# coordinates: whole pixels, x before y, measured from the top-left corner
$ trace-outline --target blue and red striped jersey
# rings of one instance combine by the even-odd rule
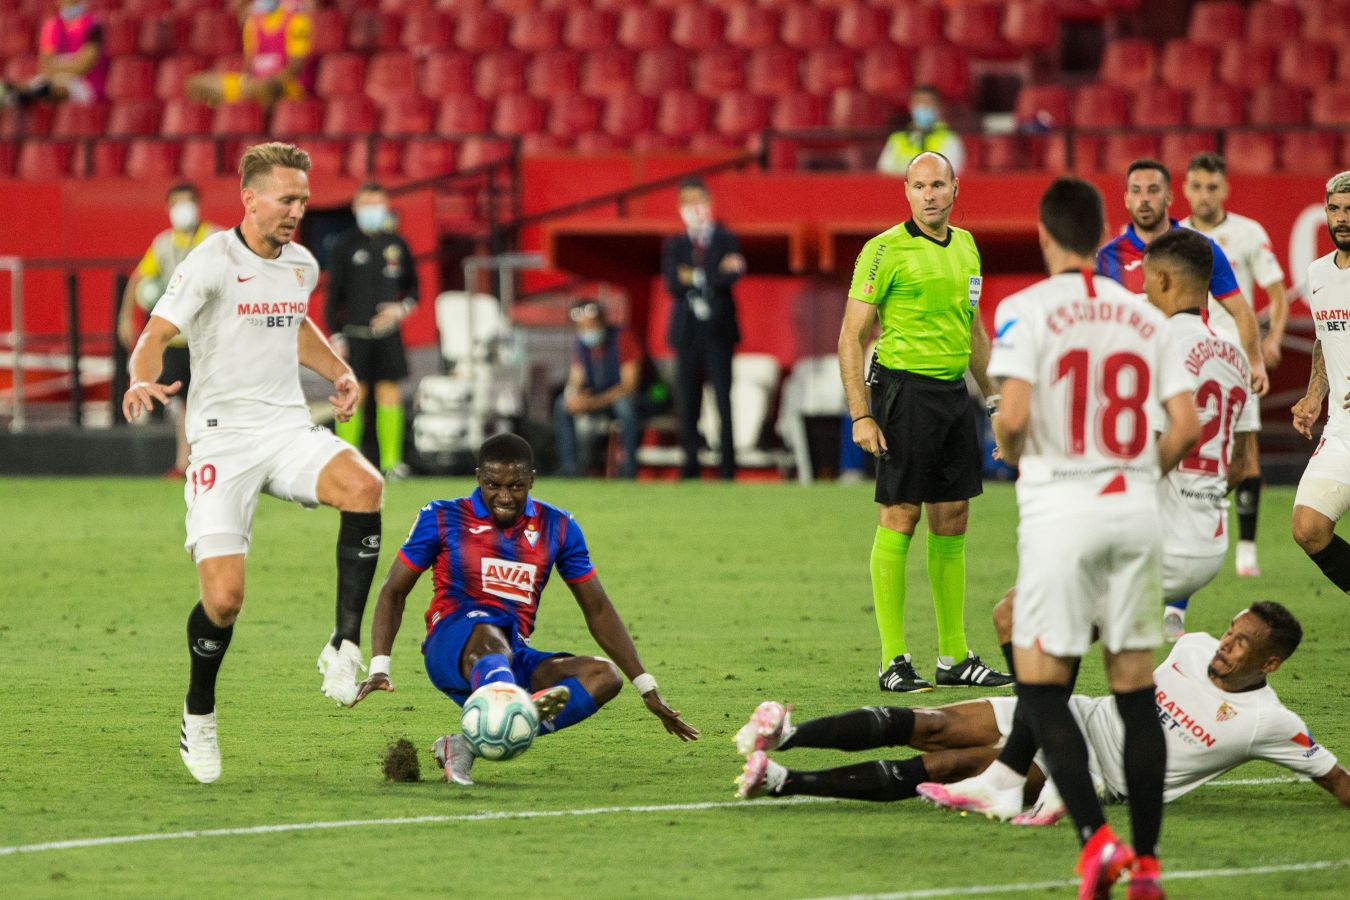
[[[527,500],[523,516],[508,528],[498,528],[478,489],[470,496],[432,502],[423,507],[397,556],[409,567],[419,572],[433,569],[434,594],[425,616],[428,632],[443,618],[476,609],[504,612],[514,617],[519,633],[527,638],[532,632],[540,598],[554,565],[565,582],[576,585],[596,575],[581,528],[569,512],[532,498]]]
[[[1144,294],[1143,256],[1147,245],[1138,237],[1131,222],[1122,233],[1101,247],[1097,254],[1097,273],[1116,281],[1129,290],[1138,294]],[[1209,291],[1215,299],[1222,299],[1240,292],[1238,284],[1230,263],[1222,248],[1212,239],[1207,237],[1215,256]],[[1182,227],[1177,219],[1170,219],[1173,228]]]

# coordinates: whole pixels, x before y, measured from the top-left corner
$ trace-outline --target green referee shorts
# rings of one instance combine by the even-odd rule
[[[879,365],[873,366],[872,411],[884,435],[889,450],[878,460],[875,501],[884,505],[932,503],[966,500],[982,493],[982,467],[978,427],[964,380],[951,382],[913,373],[886,369]]]

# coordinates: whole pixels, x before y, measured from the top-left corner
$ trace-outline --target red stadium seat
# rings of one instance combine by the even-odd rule
[[[914,72],[915,83],[933,85],[945,99],[963,101],[969,96],[971,83],[969,63],[964,51],[950,44],[937,43],[918,49]]]
[[[753,50],[772,46],[778,43],[777,26],[777,17],[772,11],[760,6],[746,3],[732,6],[726,10],[726,26],[725,39],[730,45],[745,50]]]
[[[859,0],[840,7],[835,25],[835,39],[843,46],[852,50],[864,50],[882,43],[886,38],[886,34],[889,24],[889,18],[884,8]]]
[[[120,141],[99,141],[91,144],[81,146],[77,148],[72,165],[76,177],[109,178],[123,176],[124,166],[128,150],[127,144]]]
[[[880,98],[858,89],[843,89],[836,92],[829,98],[828,125],[833,128],[848,128],[869,129],[886,127],[894,112],[894,108],[888,103]]]
[[[741,140],[764,129],[768,125],[770,116],[770,104],[768,98],[741,91],[727,94],[717,100],[713,121],[714,127],[720,135]]]
[[[577,152],[588,155],[595,155],[618,152],[627,150],[630,145],[631,141],[624,137],[601,132],[590,132],[578,137],[574,143],[574,147]]]
[[[712,133],[700,133],[692,137],[688,143],[688,148],[692,153],[710,155],[735,154],[744,153],[759,146],[759,134],[742,137],[736,137]]]
[[[185,178],[193,180],[203,180],[216,177],[221,171],[228,171],[228,163],[222,161],[220,150],[215,141],[208,138],[196,138],[182,142],[178,160],[179,174]]]
[[[46,137],[50,132],[53,111],[53,107],[47,103],[23,107],[0,105],[0,141],[11,141]]]
[[[1350,3],[1340,2],[1313,2],[1302,6],[1302,34],[1305,39],[1327,41],[1340,45],[1350,41]]]
[[[370,134],[374,132],[376,127],[376,114],[374,105],[369,98],[362,96],[342,96],[330,98],[326,105],[321,131],[323,135],[335,138]]]
[[[636,4],[627,6],[620,11],[616,36],[619,44],[624,47],[635,50],[643,50],[669,45],[670,17],[666,11],[657,7]]]
[[[309,10],[312,25],[311,54],[313,58],[321,58],[329,53],[338,52],[344,49],[347,29],[347,21],[345,16],[340,10],[331,8]]]
[[[537,53],[553,49],[560,46],[562,21],[558,14],[544,10],[534,10],[528,14],[512,16],[508,30],[507,40],[510,47],[526,53]]]
[[[525,89],[525,55],[513,50],[501,50],[479,57],[475,67],[475,91],[481,96],[490,99],[506,94],[520,92]]]
[[[26,141],[20,149],[16,168],[16,173],[19,179],[27,181],[53,181],[65,179],[70,173],[74,149],[72,145],[64,143],[50,143],[39,141]]]
[[[1002,21],[1001,34],[1003,39],[1024,52],[1049,51],[1058,44],[1060,23],[1054,4],[1045,0],[1014,0],[1008,5]],[[1012,168],[1016,166],[1009,164],[1001,168]]]
[[[1157,158],[1160,153],[1160,141],[1156,134],[1127,133],[1107,135],[1102,152],[1101,163],[1103,171],[1123,174],[1133,160],[1143,158]]]
[[[180,146],[177,142],[158,140],[141,139],[134,141],[129,145],[124,165],[125,176],[136,179],[161,179],[173,177],[177,173]]]
[[[1310,107],[1310,124],[1321,126],[1343,126],[1350,125],[1350,85],[1332,83],[1319,86],[1313,92]]]
[[[670,91],[661,96],[658,101],[656,121],[656,132],[666,136],[678,138],[687,138],[707,130],[709,123],[710,111],[707,99],[689,91]]]
[[[562,35],[562,41],[565,46],[578,51],[595,51],[613,46],[616,29],[615,18],[611,12],[592,8],[587,5],[568,9]]]
[[[652,132],[645,132],[632,137],[632,150],[637,153],[670,153],[685,152],[691,149],[692,139],[685,137],[678,137]]]
[[[1238,87],[1246,87],[1252,85],[1261,85],[1274,80],[1275,64],[1276,59],[1275,48],[1268,46],[1251,46],[1241,43],[1229,43],[1219,48],[1218,78],[1221,82]]]
[[[466,139],[462,144],[459,151],[458,166],[463,169],[474,168],[505,159],[510,156],[511,146],[509,142],[498,138],[482,137],[474,137]]]
[[[687,89],[689,82],[686,62],[689,54],[677,47],[664,47],[642,51],[638,56],[635,73],[634,85],[639,92],[652,96],[659,96],[667,91]]]
[[[1189,117],[1191,125],[1222,128],[1246,124],[1246,96],[1242,90],[1221,84],[1211,84],[1200,87],[1192,94]]]
[[[222,136],[248,136],[260,134],[264,131],[264,119],[262,109],[254,102],[246,101],[235,103],[225,103],[216,107],[212,118],[211,133]]]
[[[1199,153],[1216,151],[1217,145],[1214,132],[1188,132],[1165,133],[1162,137],[1160,151],[1160,160],[1174,172],[1184,172],[1190,159]]]
[[[106,133],[111,137],[149,136],[158,134],[162,112],[162,103],[151,96],[114,102],[110,110],[106,123]]]
[[[205,10],[191,15],[188,37],[188,48],[191,52],[201,56],[213,57],[240,52],[241,48],[241,27],[237,18],[224,10]]]
[[[384,104],[391,98],[415,93],[417,84],[417,72],[416,61],[411,54],[403,51],[387,51],[370,57],[366,71],[364,92],[378,103]]]
[[[1160,67],[1161,80],[1169,86],[1184,90],[1189,90],[1213,80],[1218,51],[1210,45],[1196,43],[1183,38],[1176,38],[1166,42],[1163,49]]]
[[[809,51],[803,64],[803,87],[813,93],[827,95],[840,88],[853,87],[856,83],[856,69],[853,51],[836,46],[818,48]]]
[[[1187,30],[1187,37],[1197,42],[1218,45],[1241,40],[1245,29],[1245,17],[1242,5],[1234,0],[1204,0],[1192,8]]]
[[[148,58],[136,56],[125,56],[111,59],[106,86],[107,97],[112,100],[122,100],[153,97],[155,63]]]
[[[319,96],[325,98],[360,94],[363,89],[366,65],[365,56],[350,52],[327,55],[319,61],[316,79],[315,93]]]
[[[497,134],[514,135],[521,135],[543,130],[548,105],[542,99],[521,93],[502,95],[496,102],[490,130]]]
[[[1248,43],[1255,44],[1281,45],[1299,33],[1301,16],[1299,10],[1293,6],[1269,2],[1254,3],[1247,11],[1246,22],[1246,38]]]
[[[835,16],[833,10],[823,5],[798,3],[786,7],[783,12],[780,28],[780,37],[783,43],[795,49],[804,51],[826,46],[830,43],[835,24]]]
[[[354,178],[387,179],[398,176],[401,172],[401,160],[405,143],[401,140],[378,138],[352,140],[348,145],[343,167],[346,174]]]
[[[407,94],[391,98],[385,105],[380,120],[379,133],[385,136],[416,136],[430,133],[437,110],[433,102],[417,94]]]
[[[347,33],[347,45],[351,50],[367,54],[383,51],[399,49],[402,26],[402,21],[397,15],[370,8],[359,8],[351,11]]]
[[[1131,120],[1134,126],[1142,128],[1154,128],[1180,126],[1187,123],[1186,97],[1178,90],[1163,84],[1149,84],[1141,87],[1133,92],[1130,103]]]
[[[692,85],[694,90],[706,96],[715,97],[727,91],[741,89],[745,86],[744,51],[729,47],[723,47],[703,51],[694,58],[692,64]]]
[[[143,55],[161,57],[180,52],[186,47],[187,29],[187,20],[167,16],[146,18],[140,24],[137,39],[137,50]],[[240,27],[236,20],[231,27],[237,31]]]
[[[454,37],[455,44],[459,49],[471,53],[481,54],[501,49],[505,43],[507,20],[503,13],[490,9],[460,11]]]
[[[1257,86],[1253,93],[1250,104],[1250,122],[1255,125],[1299,125],[1307,123],[1307,91],[1277,83],[1265,83]]]
[[[1022,124],[1036,123],[1044,127],[1053,128],[1062,128],[1070,123],[1070,95],[1068,89],[1057,84],[1027,85],[1020,90],[1014,108],[1014,116],[1017,123]]]
[[[611,47],[588,53],[584,57],[582,65],[582,91],[590,96],[604,96],[624,93],[631,89],[634,69],[634,56],[632,52],[623,48]]]
[[[1104,128],[1121,127],[1126,124],[1127,96],[1124,90],[1117,86],[1109,84],[1089,84],[1078,91],[1072,102],[1071,117],[1075,126],[1082,128]]]
[[[281,99],[274,108],[269,133],[276,137],[288,139],[320,134],[324,107],[323,101],[313,98],[303,99]]]
[[[103,24],[103,51],[111,60],[137,53],[137,38],[140,18],[125,13],[115,12],[105,16]],[[24,50],[13,52],[0,52],[0,56],[10,56],[29,51]]]
[[[154,95],[162,100],[184,97],[187,79],[194,73],[205,70],[206,62],[197,57],[185,55],[167,57],[159,62],[156,72],[154,91]]]
[[[899,98],[906,97],[914,83],[909,54],[898,47],[888,44],[882,44],[865,50],[858,64],[858,86],[869,93],[880,96]]]
[[[1134,87],[1152,82],[1156,76],[1158,63],[1156,46],[1151,41],[1142,39],[1124,39],[1110,42],[1106,48],[1100,64],[1099,77],[1102,82],[1125,87]]]
[[[724,22],[722,15],[717,9],[698,2],[685,2],[674,10],[671,24],[670,39],[676,46],[688,51],[702,51],[721,45]]]
[[[311,159],[310,178],[327,180],[342,177],[348,146],[348,141],[335,139],[307,138],[304,147]]]
[[[555,97],[550,106],[545,128],[548,134],[570,142],[587,133],[595,131],[599,128],[602,106],[599,100],[577,93]]]
[[[525,80],[525,87],[530,94],[545,98],[568,94],[579,89],[580,79],[580,56],[576,52],[565,49],[555,49],[532,55],[527,65]]]
[[[825,124],[825,105],[823,100],[818,96],[802,92],[796,92],[779,96],[775,102],[771,117],[772,128],[783,130],[794,130],[819,128]]]
[[[405,144],[400,164],[403,174],[414,179],[428,178],[455,171],[458,146],[455,142],[438,138],[419,137],[408,140]]]
[[[26,54],[19,56],[13,57],[3,62],[4,79],[13,82],[27,82],[37,75],[39,71],[39,64],[38,57],[34,54]]]
[[[473,94],[451,94],[442,98],[439,103],[434,131],[438,134],[467,134],[487,131],[491,110],[489,104]]]
[[[768,94],[784,93],[797,89],[799,82],[798,69],[798,60],[795,50],[782,46],[773,46],[752,51],[747,64],[747,88],[755,93]]]
[[[1232,130],[1225,135],[1224,154],[1227,167],[1230,174],[1272,174],[1277,164],[1276,137],[1274,133],[1242,130]]]
[[[1276,74],[1279,81],[1288,85],[1309,89],[1315,89],[1332,78],[1336,63],[1336,49],[1326,43],[1288,43],[1278,49]]]
[[[606,100],[601,122],[603,131],[607,134],[627,140],[631,140],[632,136],[649,131],[654,127],[654,104],[651,99],[639,94],[631,92],[613,95]]]
[[[473,56],[456,51],[432,54],[420,62],[418,76],[418,90],[424,95],[433,99],[449,94],[470,92],[473,88]]]
[[[1281,174],[1294,173],[1314,174],[1323,177],[1337,169],[1338,136],[1331,132],[1306,132],[1281,134],[1280,144]]]
[[[102,135],[107,113],[107,106],[101,104],[85,105],[65,103],[57,106],[51,129],[51,137],[55,139],[84,138],[96,138]]]
[[[211,107],[179,97],[164,102],[164,117],[160,122],[159,133],[165,137],[174,138],[192,137],[211,133]]]
[[[441,10],[415,7],[405,13],[400,38],[401,45],[406,49],[418,55],[441,52],[451,48],[453,41],[453,31],[450,19]]]
[[[1005,40],[1002,35],[1004,7],[1001,2],[979,1],[971,0],[954,6],[948,11],[944,25],[944,33],[948,41],[961,48],[976,59],[1000,59],[1020,56],[1024,50]]]
[[[917,48],[943,40],[943,12],[939,6],[922,3],[899,3],[894,6],[888,37],[897,45],[907,48]]]

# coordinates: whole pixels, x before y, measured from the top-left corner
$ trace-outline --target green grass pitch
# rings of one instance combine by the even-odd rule
[[[0,891],[5,897],[368,896],[815,897],[870,893],[956,897],[993,884],[1017,889],[980,896],[1071,896],[1070,889],[1027,886],[1070,879],[1076,846],[1068,826],[1029,831],[937,812],[919,803],[729,804],[739,763],[730,737],[762,698],[790,700],[801,718],[894,699],[876,690],[877,644],[866,569],[875,513],[868,486],[678,485],[540,481],[535,495],[574,511],[585,529],[598,570],[668,699],[704,732],[702,741],[686,746],[668,737],[629,688],[591,721],[544,740],[515,762],[477,765],[472,789],[443,784],[427,755],[421,784],[386,784],[378,768],[386,742],[405,734],[422,748],[455,726],[458,711],[425,680],[418,648],[430,579],[418,585],[393,655],[396,690],[344,711],[321,696],[314,660],[331,627],[336,514],[260,501],[244,611],[221,676],[218,711],[225,774],[211,787],[193,783],[175,752],[187,661],[183,627],[197,587],[182,541],[182,502],[178,486],[159,480],[8,480],[0,482],[0,656],[5,686],[0,721]],[[1345,897],[1350,869],[1350,813],[1312,784],[1276,783],[1204,787],[1167,808],[1162,847],[1165,872],[1324,866],[1169,882],[1171,896]],[[1327,583],[1287,536],[1292,491],[1272,488],[1263,497],[1260,543],[1264,578],[1238,581],[1230,566],[1192,603],[1191,626],[1217,632],[1246,602],[1269,597],[1290,605],[1305,623],[1306,641],[1273,684],[1332,752],[1350,754],[1348,601]],[[999,660],[988,612],[1015,575],[1015,505],[1010,487],[996,484],[972,505],[967,632],[987,661]],[[540,648],[596,652],[568,590],[555,578],[543,601],[535,642]],[[386,500],[384,569],[423,501],[467,492],[467,479],[395,483]],[[220,835],[19,852],[6,848],[60,841],[216,829],[422,817],[427,821]],[[921,671],[932,669],[935,635],[921,539],[910,554],[909,639]],[[843,764],[845,754],[802,750],[783,757],[800,768]],[[1252,764],[1228,778],[1275,779],[1285,771]],[[954,688],[912,700],[931,706],[972,696]],[[1081,690],[1103,690],[1100,663],[1084,666]],[[619,808],[582,816],[485,815]],[[1128,831],[1127,811],[1115,806],[1111,820]]]

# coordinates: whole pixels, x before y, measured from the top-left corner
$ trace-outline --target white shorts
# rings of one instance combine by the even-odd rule
[[[1110,697],[1093,697],[1075,694],[1070,697],[1069,707],[1071,714],[1083,735],[1088,748],[1090,773],[1099,796],[1104,797],[1115,790],[1104,776],[1099,754],[1112,752],[1110,746],[1102,746],[1103,729],[1093,727],[1099,715],[1114,715],[1114,700]],[[1002,747],[1011,731],[1017,702],[1016,697],[993,697],[984,699],[992,705],[997,728],[1000,734],[999,747]],[[1035,763],[1044,775],[1049,778],[1049,770],[1042,753],[1039,749],[1034,758]]]
[[[185,548],[192,554],[200,539],[217,535],[239,538],[235,542],[211,541],[211,547],[194,556],[195,560],[247,551],[253,516],[261,492],[311,508],[320,505],[316,493],[319,473],[341,451],[353,449],[323,426],[301,426],[265,433],[226,431],[193,442],[184,491],[187,508]]]
[[[1037,503],[1046,513],[1028,515],[1024,503],[1018,529],[1018,573],[1012,637],[1014,645],[1060,657],[1081,657],[1090,649],[1093,627],[1099,628],[1100,641],[1109,652],[1153,649],[1160,643],[1161,573],[1161,530],[1153,485],[1133,496],[1079,498],[1079,502]]]
[[[1313,509],[1335,522],[1339,520],[1350,508],[1350,437],[1324,434],[1319,440],[1300,480],[1294,503]]]
[[[1226,552],[1204,557],[1178,556],[1164,553],[1162,557],[1162,581],[1163,601],[1167,603],[1187,598],[1211,582],[1222,568]]]

